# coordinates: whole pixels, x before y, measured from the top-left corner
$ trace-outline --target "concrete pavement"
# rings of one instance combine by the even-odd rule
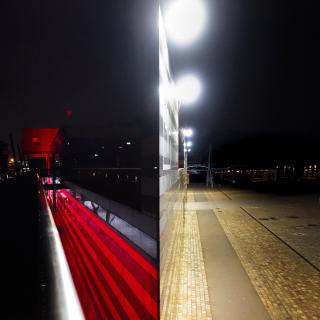
[[[213,211],[211,210],[199,210],[197,213],[199,224],[200,234],[209,291],[210,301],[215,319],[220,320],[242,320],[257,319],[266,320],[270,318],[265,308],[234,250]]]

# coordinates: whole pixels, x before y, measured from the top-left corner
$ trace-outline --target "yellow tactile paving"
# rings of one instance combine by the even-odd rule
[[[214,211],[229,240],[239,257],[256,290],[267,309],[272,319],[279,320],[310,320],[320,319],[320,274],[305,261],[239,208],[229,208]],[[209,200],[213,200],[212,194],[208,191],[207,196]]]
[[[173,231],[173,236],[166,255],[166,261],[163,262],[163,270],[161,274],[160,283],[161,315],[161,319],[166,320],[173,320],[177,319],[186,320],[206,320],[213,319],[210,306],[207,282],[201,245],[197,216],[195,211],[177,211]],[[188,193],[188,201],[192,201],[194,197],[192,193]]]

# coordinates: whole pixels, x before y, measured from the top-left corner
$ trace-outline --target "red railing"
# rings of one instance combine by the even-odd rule
[[[128,243],[115,231],[83,205],[64,190],[57,190],[56,197],[57,201],[56,210],[54,217],[79,297],[86,319],[90,320],[101,319],[158,319],[158,278],[157,269]],[[48,200],[52,202],[52,190],[48,195]]]

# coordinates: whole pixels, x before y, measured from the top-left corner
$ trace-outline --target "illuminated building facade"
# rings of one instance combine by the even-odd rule
[[[170,258],[168,255],[170,244],[172,240],[173,230],[177,214],[181,213],[183,208],[183,197],[185,196],[183,178],[183,169],[179,169],[179,121],[178,116],[180,104],[175,94],[174,85],[170,72],[169,58],[165,32],[160,11],[159,16],[159,73],[160,77],[159,100],[160,111],[159,114],[159,131],[160,135],[159,140],[159,183],[160,199],[159,228],[160,250],[160,278],[165,265]],[[160,296],[160,311],[163,299]]]

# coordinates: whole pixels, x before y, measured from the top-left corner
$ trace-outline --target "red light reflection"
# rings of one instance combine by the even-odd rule
[[[54,216],[79,297],[86,319],[157,319],[158,288],[157,269],[128,243],[115,231],[98,217],[64,190],[57,190],[57,210]],[[48,191],[48,203],[52,203],[52,191]]]

